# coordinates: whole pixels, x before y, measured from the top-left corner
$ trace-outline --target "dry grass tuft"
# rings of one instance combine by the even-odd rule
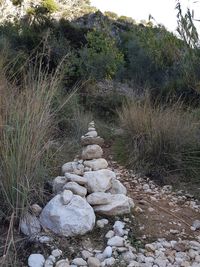
[[[193,174],[199,173],[200,167],[200,150],[199,127],[199,123],[195,120],[193,114],[183,108],[181,104],[177,103],[171,106],[152,105],[147,97],[144,102],[140,102],[132,101],[125,105],[119,113],[121,125],[125,132],[125,142],[128,153],[129,164],[136,169],[146,173],[150,173],[154,171],[159,172],[166,173],[181,172]]]

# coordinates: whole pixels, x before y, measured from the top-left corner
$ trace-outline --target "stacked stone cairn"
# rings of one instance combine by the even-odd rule
[[[55,195],[46,205],[41,211],[37,225],[37,229],[30,230],[30,227],[27,229],[27,222],[21,222],[21,229],[23,233],[29,234],[38,233],[40,230],[40,224],[45,229],[51,230],[52,232],[61,236],[71,236],[82,235],[93,229],[96,219],[95,213],[110,216],[128,214],[134,205],[132,199],[126,196],[127,190],[117,179],[115,173],[108,168],[108,162],[102,157],[103,151],[101,147],[104,141],[101,137],[99,137],[96,131],[94,122],[89,123],[88,133],[81,137],[81,143],[83,148],[81,156],[79,156],[72,162],[65,163],[62,167],[63,176],[56,177],[53,181],[53,191]],[[34,221],[34,226],[36,225]]]

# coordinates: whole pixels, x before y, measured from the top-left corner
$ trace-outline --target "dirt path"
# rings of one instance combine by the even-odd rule
[[[160,187],[148,178],[137,177],[132,171],[121,166],[112,160],[112,156],[108,156],[109,160],[109,166],[118,174],[119,180],[128,188],[128,195],[133,198],[135,205],[133,214],[139,225],[139,230],[136,237],[149,241],[153,241],[159,238],[165,238],[168,240],[178,240],[178,238],[187,239],[193,239],[199,237],[200,239],[200,230],[191,230],[192,223],[196,220],[200,220],[200,203],[189,195],[187,196],[181,195],[176,192],[173,192],[169,186]],[[104,149],[106,155],[111,154],[108,147],[106,152]]]

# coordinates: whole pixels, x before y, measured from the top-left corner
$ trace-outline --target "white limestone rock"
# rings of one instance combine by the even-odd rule
[[[43,267],[44,263],[45,263],[45,259],[43,255],[41,254],[31,254],[28,259],[28,266],[31,267]]]
[[[64,189],[70,190],[71,191],[76,195],[78,195],[82,197],[85,197],[87,193],[87,189],[84,187],[80,185],[75,182],[69,182],[65,184],[63,188]]]
[[[87,263],[84,259],[80,258],[74,258],[76,259],[72,260],[72,264],[79,266],[85,266],[86,265],[87,267]]]
[[[115,236],[111,238],[107,241],[107,245],[113,247],[113,246],[118,247],[123,247],[124,245],[124,240],[125,242],[124,238],[117,236]]]
[[[114,216],[119,215],[126,214],[130,213],[131,209],[133,206],[134,205],[132,199],[122,194],[117,194],[115,195],[111,195],[111,202],[108,204],[102,205],[98,205],[93,207],[95,211],[96,212],[103,215]]]
[[[82,235],[92,230],[95,224],[95,215],[92,207],[88,204],[86,200],[81,197],[77,195],[73,195],[72,199],[68,205],[64,205],[60,193],[54,197],[54,198],[50,200],[44,208],[40,216],[40,221],[42,226],[50,230],[59,235],[68,237],[69,236]]]
[[[105,159],[101,158],[97,159],[96,159],[84,161],[84,163],[83,163],[85,167],[89,167],[90,168],[94,171],[96,171],[102,169],[106,169],[108,167],[108,163]]]
[[[97,192],[93,193],[87,196],[87,200],[89,204],[93,206],[93,205],[97,205],[108,204],[111,202],[111,197],[113,196],[109,193],[100,192]]]
[[[122,194],[126,195],[127,194],[127,190],[125,186],[118,180],[116,179],[112,179],[111,182],[111,188],[109,190],[110,193],[113,194]]]
[[[97,159],[102,157],[103,153],[103,152],[102,148],[98,145],[89,145],[85,147],[84,146],[82,153],[82,158],[85,160]]]
[[[19,224],[21,232],[25,235],[29,236],[33,236],[39,233],[40,233],[41,229],[40,223],[38,218],[36,216],[31,214],[27,212],[21,219]]]
[[[74,162],[69,162],[64,164],[62,167],[62,172],[63,174],[68,173],[70,173],[78,175],[83,175],[84,171],[84,167],[83,164],[82,164],[77,161],[72,161]]]
[[[99,228],[105,228],[103,227],[109,223],[110,222],[106,219],[100,219],[99,221],[98,219],[96,223]]]
[[[109,170],[105,169],[101,170],[88,172],[85,172],[84,176],[87,180],[87,188],[89,193],[98,192],[104,192],[111,188],[111,180],[116,177],[115,173]]]
[[[65,173],[65,176],[67,180],[67,182],[75,182],[81,185],[85,185],[87,183],[87,179],[84,178],[84,177],[74,174],[69,173]]]
[[[110,258],[112,255],[112,247],[111,246],[107,246],[103,252],[103,256],[106,260],[106,258]]]
[[[66,205],[70,202],[73,196],[73,195],[72,191],[68,190],[64,190],[61,194],[61,199],[63,204]]]

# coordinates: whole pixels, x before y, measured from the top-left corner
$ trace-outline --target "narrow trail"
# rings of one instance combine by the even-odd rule
[[[156,184],[150,179],[138,177],[132,170],[128,170],[116,162],[112,160],[111,152],[109,148],[104,148],[105,154],[109,161],[109,165],[117,174],[121,182],[127,187],[129,196],[133,199],[135,204],[134,213],[135,219],[137,220],[139,228],[137,234],[140,239],[151,241],[156,240],[159,238],[165,238],[168,240],[189,239],[187,240],[200,239],[200,229],[195,231],[191,229],[192,225],[195,220],[200,220],[200,203],[191,197],[178,194],[178,192],[173,192],[170,186],[161,187]]]

